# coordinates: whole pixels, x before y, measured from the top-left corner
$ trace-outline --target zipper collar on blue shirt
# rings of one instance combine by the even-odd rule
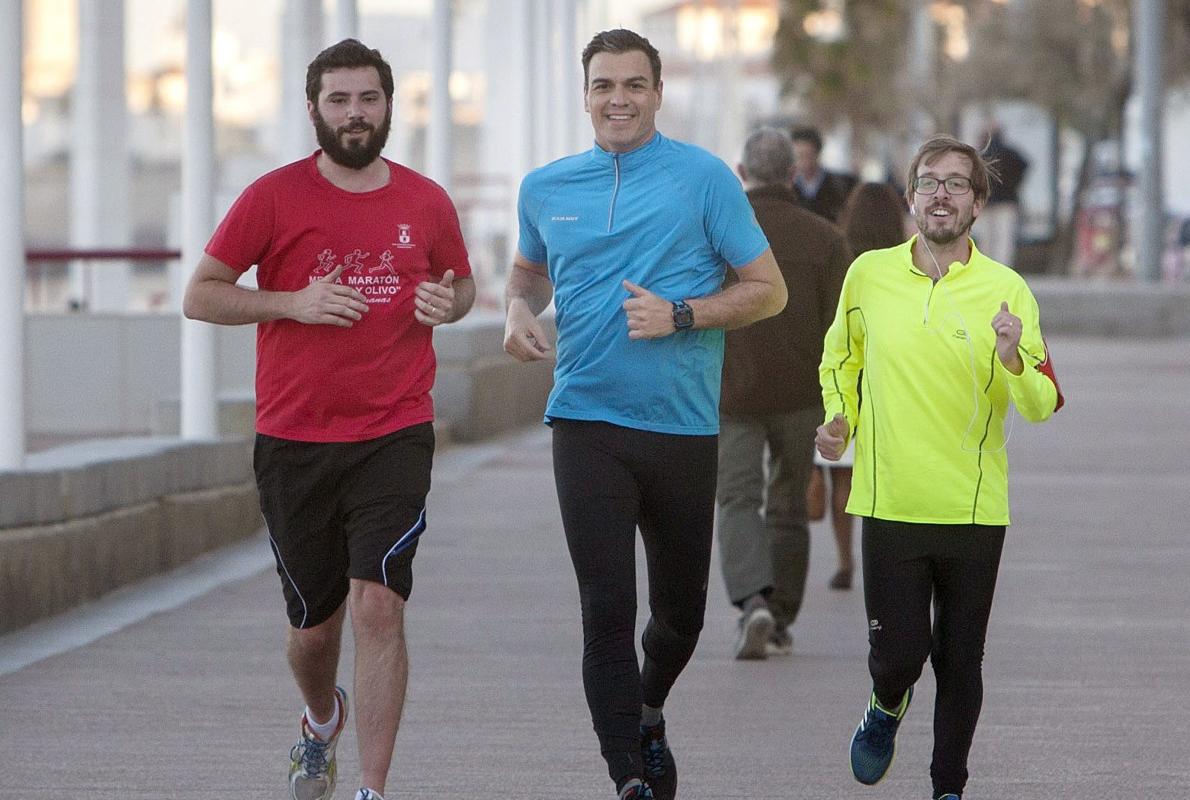
[[[605,150],[597,144],[593,144],[591,151],[592,159],[610,169],[614,169],[617,161],[621,170],[631,169],[637,164],[644,163],[651,159],[653,154],[660,148],[664,138],[659,132],[655,132],[651,139],[633,150],[623,153],[613,153]]]

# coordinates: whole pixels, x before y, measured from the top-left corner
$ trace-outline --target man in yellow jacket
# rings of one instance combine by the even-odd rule
[[[839,459],[854,434],[856,441],[854,476],[847,512],[863,517],[862,559],[873,691],[851,744],[851,769],[859,782],[872,785],[884,777],[894,757],[896,732],[928,656],[937,680],[932,765],[933,799],[958,800],[967,782],[967,758],[982,702],[981,664],[987,624],[1009,514],[1005,425],[1010,401],[1027,421],[1045,421],[1063,402],[1040,330],[1037,303],[1023,279],[1010,268],[981,254],[968,234],[989,193],[990,169],[975,149],[951,136],[935,136],[922,145],[909,168],[907,196],[919,233],[901,246],[862,254],[847,272],[834,321],[826,336],[820,375],[827,421],[818,430],[816,445],[825,459]]]

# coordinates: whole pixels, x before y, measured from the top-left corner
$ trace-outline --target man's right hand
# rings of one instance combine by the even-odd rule
[[[369,311],[364,295],[349,286],[336,283],[343,270],[343,265],[339,265],[332,272],[292,294],[290,307],[287,317],[304,324],[317,324],[350,327]]]
[[[504,350],[519,361],[524,362],[544,360],[548,357],[552,349],[546,339],[544,330],[525,302],[518,299],[510,302],[507,310],[504,343]]]
[[[837,414],[829,422],[818,427],[815,442],[818,451],[824,459],[831,461],[838,461],[845,452],[849,430],[849,425],[843,414]]]

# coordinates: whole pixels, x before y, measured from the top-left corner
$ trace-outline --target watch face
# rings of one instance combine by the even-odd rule
[[[693,324],[693,312],[691,308],[684,303],[675,303],[673,311],[673,320],[674,324],[677,329],[685,329],[690,328]]]

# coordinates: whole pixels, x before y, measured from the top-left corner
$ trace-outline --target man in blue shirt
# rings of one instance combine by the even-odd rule
[[[526,175],[519,196],[520,239],[507,289],[506,351],[521,361],[549,359],[552,348],[536,318],[553,300],[556,307],[557,349],[554,387],[547,402],[546,420],[553,428],[554,473],[566,537],[578,580],[584,627],[583,685],[603,754],[621,800],[674,797],[677,771],[665,737],[662,704],[694,650],[703,621],[711,549],[716,477],[719,390],[725,329],[743,326],[781,311],[787,298],[784,281],[739,183],[721,160],[698,148],[668,139],[657,132],[654,119],[662,100],[660,56],[648,41],[629,30],[600,32],[583,51],[586,105],[596,136],[592,150],[559,160]],[[643,636],[643,667],[639,666],[633,639],[636,619],[635,532],[639,525],[647,554],[651,616]],[[733,269],[739,281],[723,289],[727,268]]]

